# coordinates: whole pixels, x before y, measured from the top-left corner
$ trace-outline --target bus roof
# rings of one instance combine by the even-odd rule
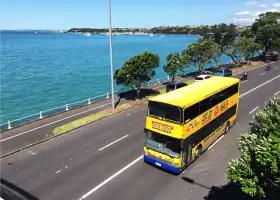
[[[175,90],[171,92],[167,93],[154,97],[150,99],[151,101],[164,103],[185,108],[190,106],[201,100],[206,97],[210,96],[217,91],[219,91],[232,85],[239,82],[239,79],[230,77],[222,77],[214,76],[210,78],[199,82],[196,82],[192,84],[182,88]]]

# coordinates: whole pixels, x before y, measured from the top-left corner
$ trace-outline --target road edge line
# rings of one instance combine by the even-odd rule
[[[39,141],[33,143],[20,148],[13,151],[12,151],[0,156],[0,160],[1,160],[9,156],[19,152],[21,151],[37,145],[47,141],[58,137],[61,136],[65,135],[70,132],[86,126],[96,122],[104,119],[113,115],[107,115],[109,116],[104,116],[104,117],[97,120],[93,121],[92,122],[81,126],[66,132],[61,134],[55,135],[52,136]],[[118,112],[117,112],[113,114],[117,114],[125,111],[131,108],[138,107],[138,105],[136,105],[136,106],[124,109],[125,110],[121,110]],[[139,105],[141,105],[140,103]]]

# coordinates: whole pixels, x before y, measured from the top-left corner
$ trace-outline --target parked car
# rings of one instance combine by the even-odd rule
[[[232,76],[232,70],[228,68],[221,68],[217,70],[216,70],[214,74],[216,76],[221,76],[228,77]]]
[[[200,75],[195,78],[195,82],[199,82],[200,81],[205,80],[212,77],[211,75]]]
[[[187,84],[183,82],[173,82],[166,85],[166,93],[180,88],[187,86]]]
[[[280,60],[280,56],[279,58],[278,55],[274,55],[273,57],[272,55],[271,61],[276,61]]]

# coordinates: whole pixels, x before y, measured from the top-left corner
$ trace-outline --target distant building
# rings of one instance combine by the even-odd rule
[[[205,39],[213,39],[214,35],[214,33],[206,33],[204,36]]]

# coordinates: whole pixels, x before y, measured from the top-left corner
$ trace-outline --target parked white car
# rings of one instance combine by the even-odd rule
[[[195,78],[195,82],[199,82],[200,81],[205,80],[212,77],[211,75],[200,75]]]

